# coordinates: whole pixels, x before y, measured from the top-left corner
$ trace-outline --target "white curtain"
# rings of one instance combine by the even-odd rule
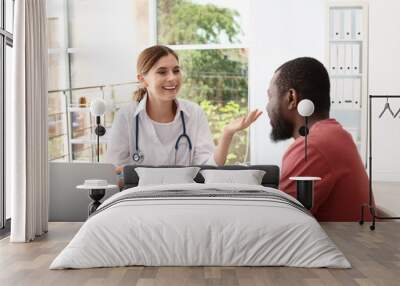
[[[48,228],[48,163],[47,106],[47,70],[46,9],[46,0],[15,0],[14,37],[13,57],[14,55],[13,90],[10,104],[11,108],[7,134],[11,137],[9,141],[11,146],[6,147],[9,154],[10,180],[12,209],[11,214],[11,231],[10,242],[26,242],[30,241],[46,232]]]

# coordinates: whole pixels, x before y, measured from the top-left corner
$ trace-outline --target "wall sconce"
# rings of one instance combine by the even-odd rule
[[[312,101],[307,99],[305,99],[300,101],[297,107],[297,110],[300,115],[304,117],[305,121],[305,125],[301,127],[300,126],[299,133],[300,135],[305,137],[305,161],[307,161],[307,136],[309,132],[308,125],[308,117],[309,117],[313,114],[314,110],[314,105]]]
[[[301,176],[299,177],[291,177],[288,179],[296,181],[297,196],[297,200],[301,202],[308,210],[312,209],[313,205],[313,201],[314,181],[321,180],[321,177]],[[307,161],[307,137],[309,132],[308,123],[308,118],[313,114],[314,110],[314,106],[313,101],[306,99],[300,101],[297,107],[297,110],[300,115],[304,117],[305,122],[304,126],[300,127],[299,132],[300,135],[305,137],[305,161]]]
[[[97,162],[99,162],[99,140],[100,136],[104,136],[106,132],[106,131],[105,127],[101,125],[101,119],[100,117],[105,113],[106,109],[106,102],[102,99],[96,99],[91,103],[90,110],[91,114],[92,114],[97,117],[96,118],[96,125],[95,133],[97,136]]]

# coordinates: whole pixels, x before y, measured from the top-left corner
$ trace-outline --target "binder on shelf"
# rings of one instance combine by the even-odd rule
[[[353,44],[352,47],[352,73],[355,74],[361,74],[360,64],[361,58],[360,49],[360,45],[358,44]]]
[[[337,60],[338,54],[337,45],[332,43],[330,45],[330,73],[333,74],[337,74],[338,72],[338,58]]]
[[[354,39],[358,40],[362,40],[363,36],[362,29],[363,29],[362,22],[362,9],[358,8],[356,9],[354,9]]]
[[[333,26],[333,40],[338,40],[342,39],[342,11],[339,9],[332,9]]]
[[[332,78],[331,81],[331,85],[330,94],[331,104],[332,106],[336,106],[337,102],[336,97],[336,83],[337,79],[336,78]]]
[[[357,108],[360,108],[361,106],[361,100],[360,102],[361,96],[361,79],[359,78],[354,78],[352,82],[352,86],[353,102],[353,106]]]
[[[333,40],[335,39],[334,34],[335,34],[334,27],[334,11],[336,10],[332,9],[329,9],[329,40]]]
[[[366,1],[328,1],[326,7],[325,13],[329,18],[325,20],[325,24],[329,25],[326,30],[327,46],[325,50],[325,63],[329,71],[330,83],[330,98],[331,108],[337,118],[345,123],[344,128],[348,129],[359,150],[364,163],[366,162],[365,141],[365,132],[360,132],[366,128],[365,123],[362,119],[366,117],[368,101],[365,96],[369,95],[365,89],[368,84],[368,50],[369,42],[367,41],[368,33],[368,3],[362,3]]]
[[[336,78],[336,88],[335,95],[336,101],[339,107],[343,105],[342,98],[343,100],[343,78]]]
[[[352,22],[351,24],[352,16],[352,10],[348,9],[344,9],[342,13],[343,13],[343,36],[344,40],[351,40],[352,36]]]
[[[338,69],[337,74],[344,74],[345,70],[345,45],[341,44],[339,44],[338,46],[337,44],[338,50],[338,60],[337,58],[338,65]]]
[[[353,106],[353,88],[352,84],[353,82],[353,78],[343,78],[343,93],[342,100],[343,106],[347,109],[351,109]]]
[[[351,40],[356,40],[356,27],[355,29],[356,23],[355,25],[356,17],[356,9],[351,9]]]
[[[352,52],[352,45],[347,44],[346,46],[345,44],[345,62],[344,60],[345,68],[345,74],[350,74],[354,73],[353,70]]]

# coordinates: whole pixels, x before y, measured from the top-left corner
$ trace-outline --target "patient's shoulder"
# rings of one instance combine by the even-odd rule
[[[305,148],[304,137],[299,137],[288,147],[283,156],[283,161],[291,162],[289,164],[289,165],[301,163],[304,163],[305,153]],[[325,160],[323,152],[321,150],[320,146],[319,146],[313,142],[308,142],[307,145],[307,154],[308,158],[312,157],[313,159],[324,160]]]

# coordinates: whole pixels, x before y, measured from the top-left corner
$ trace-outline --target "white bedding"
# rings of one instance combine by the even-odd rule
[[[155,191],[182,190],[205,192],[209,189],[221,191],[261,190],[273,195],[279,195],[298,203],[295,199],[275,189],[251,185],[215,184],[192,184],[136,187],[114,195],[105,201],[98,209],[98,213],[88,219],[72,240],[50,265],[50,269],[103,267],[135,265],[156,266],[192,266],[196,265],[233,266],[280,266],[350,268],[350,264],[312,216],[288,204],[277,201],[259,198],[215,197],[199,197],[145,198],[121,201],[115,204],[115,201],[130,195],[145,194],[136,192]]]

